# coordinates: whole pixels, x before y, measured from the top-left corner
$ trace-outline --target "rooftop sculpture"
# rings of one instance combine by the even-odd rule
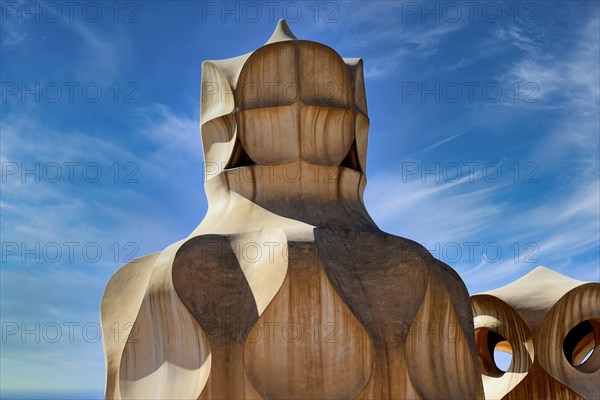
[[[476,338],[481,364],[486,399],[518,399],[533,398],[590,399],[598,398],[600,391],[600,283],[577,281],[543,267],[539,267],[522,278],[504,287],[473,296]],[[512,354],[512,362],[507,371],[499,370],[494,361],[494,349]]]
[[[267,43],[249,54],[226,60],[203,62],[201,128],[206,172],[205,188],[209,204],[207,216],[187,238],[127,265],[115,273],[106,288],[101,311],[107,369],[107,398],[222,399],[253,398],[290,399],[394,399],[417,398],[471,399],[483,397],[469,294],[458,275],[416,242],[382,232],[371,219],[363,203],[369,121],[364,84],[362,59],[345,59],[323,44],[297,39],[282,20]],[[111,340],[111,326],[132,327],[129,340]]]

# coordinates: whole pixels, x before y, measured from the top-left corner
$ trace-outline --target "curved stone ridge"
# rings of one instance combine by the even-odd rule
[[[111,278],[102,301],[102,321],[107,368],[107,398],[218,399],[385,399],[424,398],[475,399],[483,396],[472,323],[471,303],[466,288],[456,273],[415,242],[381,232],[363,205],[369,123],[361,59],[343,59],[334,50],[320,43],[298,40],[282,20],[267,43],[255,51],[232,59],[203,62],[202,75],[201,131],[207,175],[205,187],[210,208],[200,225],[185,239],[122,268]],[[107,340],[114,324],[128,325],[132,332],[126,343]]]

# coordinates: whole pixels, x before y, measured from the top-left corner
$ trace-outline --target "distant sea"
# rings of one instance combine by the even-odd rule
[[[39,392],[32,393],[22,392],[11,392],[2,390],[4,391],[0,391],[0,400],[104,400],[104,394],[102,390],[98,391],[64,392],[51,392],[47,393]]]

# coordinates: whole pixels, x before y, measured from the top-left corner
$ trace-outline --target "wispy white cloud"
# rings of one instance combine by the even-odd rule
[[[457,244],[465,254],[452,266],[456,267],[472,290],[487,290],[518,277],[532,268],[532,259],[541,262],[552,261],[548,266],[570,275],[577,271],[581,280],[594,274],[589,272],[583,274],[577,265],[567,265],[566,261],[588,253],[600,245],[598,229],[600,225],[600,200],[598,196],[600,181],[577,182],[562,194],[548,193],[540,203],[520,207],[510,204],[506,199],[515,189],[514,184],[505,185],[488,183],[488,187],[477,189],[483,182],[462,181],[455,183],[423,182],[419,179],[403,182],[399,176],[377,175],[370,178],[367,188],[365,201],[374,219],[383,229],[421,242],[430,250],[450,244]],[[485,243],[500,247],[504,253],[501,259],[487,262],[481,250]],[[467,258],[468,243],[477,243],[476,259]],[[515,251],[522,253],[516,260]],[[529,260],[523,258],[528,255],[532,255]]]
[[[24,1],[20,0],[18,1],[10,2],[10,4],[7,2],[2,5],[2,13],[3,19],[0,25],[0,35],[1,39],[0,46],[8,48],[13,48],[20,44],[29,36],[28,25],[22,22],[21,17],[18,11],[23,7]]]
[[[424,24],[412,29],[400,24],[398,24],[393,27],[383,30],[379,28],[371,32],[365,32],[365,36],[362,42],[355,43],[360,47],[367,47],[372,46],[375,42],[379,46],[384,46],[389,48],[385,55],[367,59],[365,66],[365,78],[375,78],[387,76],[400,66],[405,61],[406,57],[417,54],[422,58],[427,58],[434,55],[447,37],[447,35],[462,28],[460,24],[448,24],[433,26]]]
[[[532,116],[548,115],[554,123],[525,153],[522,159],[534,160],[544,179],[524,192],[517,182],[482,185],[475,182],[435,182],[430,175],[423,183],[419,178],[408,181],[397,176],[379,174],[370,177],[366,195],[366,202],[374,217],[385,229],[424,243],[464,243],[468,241],[499,244],[506,256],[494,262],[485,259],[469,260],[461,259],[454,265],[472,290],[479,291],[497,287],[525,274],[539,263],[581,280],[598,280],[600,276],[597,253],[600,242],[600,186],[598,148],[599,141],[598,98],[600,79],[598,60],[598,14],[593,14],[575,35],[578,44],[559,57],[548,52],[538,37],[530,36],[516,27],[500,28],[500,36],[522,51],[522,55],[512,63],[502,77],[503,81],[535,82],[539,88],[539,103],[531,106]],[[424,150],[442,147],[458,136],[454,135],[412,154],[422,157]],[[523,193],[535,193],[529,200]],[[451,159],[460,159],[461,154],[456,154]],[[527,263],[523,256],[531,256]],[[520,202],[510,201],[513,196]],[[498,120],[499,127],[505,120]]]
[[[516,47],[527,52],[538,52],[542,50],[539,42],[540,37],[531,37],[532,29],[525,33],[523,28],[515,23],[511,23],[507,25],[499,25],[497,32],[496,30],[497,39],[503,42],[507,42]]]
[[[136,121],[141,124],[142,128],[140,131],[144,138],[157,145],[156,151],[160,153],[177,152],[181,158],[183,149],[183,155],[187,158],[199,159],[202,154],[202,147],[200,137],[200,126],[198,117],[183,116],[174,114],[167,105],[160,104],[154,104],[147,106],[138,108],[135,112]]]
[[[428,58],[437,53],[442,45],[449,39],[448,35],[463,28],[465,24],[459,23],[448,23],[444,24],[428,23],[411,24],[398,22],[402,17],[404,5],[399,2],[364,2],[360,4],[360,12],[356,12],[350,5],[342,6],[341,17],[343,21],[352,21],[353,32],[344,32],[345,36],[351,36],[352,52],[363,52],[373,48],[384,49],[375,57],[365,57],[365,78],[378,78],[386,76],[398,69],[408,57]]]
[[[32,334],[22,341],[21,334],[11,335],[2,346],[2,380],[10,383],[2,389],[55,390],[100,388],[103,369],[101,341],[84,339],[82,327],[91,323],[88,334],[93,338],[99,325],[98,312],[102,292],[109,276],[131,256],[135,258],[149,252],[157,251],[188,233],[177,229],[167,216],[172,215],[171,204],[149,195],[148,188],[154,186],[161,194],[170,193],[174,198],[187,189],[185,169],[200,170],[201,154],[199,147],[198,121],[174,113],[162,105],[150,105],[132,114],[132,130],[126,135],[132,144],[117,140],[113,131],[106,135],[70,129],[57,129],[41,122],[32,115],[14,112],[1,122],[3,175],[1,202],[3,246],[11,245],[10,252],[2,251],[0,290],[3,323],[36,330],[36,323],[40,323],[39,336],[45,324],[58,324],[62,329],[63,338],[56,343],[50,343],[42,338],[38,344]],[[114,183],[111,167],[115,163],[133,162],[139,167],[139,184]],[[80,162],[72,182],[65,176],[56,183],[47,181],[42,169],[51,162],[63,166],[63,174],[67,174],[63,162]],[[84,181],[81,167],[90,161],[100,166],[105,178],[96,183]],[[103,254],[90,262],[82,249],[90,243]],[[68,327],[63,323],[76,323],[74,342],[67,339]],[[7,163],[14,163],[19,170],[16,175],[5,175]],[[36,163],[40,166],[37,173],[21,176],[21,168],[34,169]],[[88,360],[86,373],[78,373],[82,360]],[[131,137],[137,137],[144,145],[140,148]],[[55,261],[57,247],[63,253]],[[78,375],[78,382],[71,381],[73,375]]]
[[[190,190],[190,177],[201,170],[202,155],[198,118],[177,114],[161,104],[148,104],[133,111],[127,124],[120,125],[121,132],[77,129],[65,125],[57,127],[39,120],[35,114],[13,109],[0,123],[3,172],[1,198],[2,261],[0,271],[0,303],[3,326],[17,327],[17,334],[3,337],[1,365],[3,390],[34,391],[97,390],[101,394],[104,371],[101,341],[97,337],[100,299],[105,285],[111,274],[132,258],[159,250],[189,233],[173,216],[173,202],[180,198],[187,198],[192,189],[200,199],[201,184]],[[103,177],[97,183],[86,181],[81,168],[87,163],[94,163],[102,169]],[[57,182],[48,181],[42,169],[51,163],[61,166],[62,178]],[[44,327],[57,324],[62,330],[62,338],[55,343],[46,340]],[[123,183],[125,162],[137,165],[136,183]],[[78,163],[70,183],[64,163]],[[38,332],[39,342],[32,333],[23,340],[20,332],[23,327]],[[116,162],[121,169],[119,182],[115,182],[112,168]],[[7,162],[19,169],[15,175],[5,175]],[[92,245],[92,262],[82,249],[87,245]],[[23,168],[34,170],[38,171],[22,176]],[[101,256],[95,258],[95,248],[100,248]],[[53,337],[55,328],[50,327],[47,334]],[[55,262],[56,249],[62,253]],[[69,329],[75,338],[69,341]],[[83,359],[86,371],[80,371]],[[74,329],[64,324],[77,324]]]
[[[468,241],[483,232],[506,212],[506,206],[488,201],[489,193],[500,189],[494,186],[477,190],[464,190],[475,185],[468,178],[455,183],[437,183],[432,180],[422,181],[418,179],[403,182],[400,176],[378,175],[369,179],[365,201],[374,218],[383,228],[418,241],[431,243],[457,241]]]
[[[62,27],[74,33],[73,43],[78,44],[75,48],[78,54],[73,65],[77,79],[101,82],[113,80],[122,66],[130,55],[129,46],[129,39],[120,29],[116,29],[109,31],[99,24],[88,23],[78,20],[70,22],[66,19],[61,19]]]
[[[202,155],[197,120],[175,115],[165,106],[155,105],[140,109],[132,115],[132,130],[123,136],[140,138],[127,144],[114,139],[113,132],[102,135],[67,129],[54,129],[26,114],[14,115],[2,121],[2,161],[6,172],[8,163],[17,171],[13,174],[4,174],[2,186],[3,238],[7,240],[22,240],[34,242],[46,242],[58,239],[65,240],[93,241],[106,236],[107,224],[117,230],[111,239],[137,240],[156,245],[174,234],[159,222],[148,218],[148,214],[142,214],[123,207],[124,204],[137,204],[139,209],[158,211],[168,206],[140,191],[140,185],[161,188],[161,193],[182,191],[193,172],[201,170]],[[84,173],[84,166],[93,164],[89,174]],[[52,181],[58,167],[60,179]],[[101,227],[95,218],[104,215]],[[127,176],[132,177],[133,182],[124,182]],[[101,175],[95,182],[97,168]],[[141,148],[136,145],[140,142],[144,143]],[[26,169],[34,172],[24,173]]]
[[[598,13],[594,13],[583,25],[581,29],[576,35],[576,44],[574,48],[567,50],[565,54],[558,55],[554,53],[544,52],[539,44],[535,39],[525,36],[515,25],[507,31],[500,29],[500,36],[510,36],[514,45],[526,51],[524,55],[512,65],[501,79],[505,81],[517,81],[521,83],[521,96],[527,96],[532,94],[532,87],[524,88],[525,83],[535,83],[535,97],[540,102],[534,106],[539,107],[549,103],[552,97],[551,107],[555,108],[560,107],[588,113],[597,111],[599,105],[600,67],[597,61],[600,50],[600,40],[597,33],[600,29]]]
[[[470,128],[459,133],[450,136],[444,139],[426,147],[421,150],[420,152],[425,152],[432,149],[440,146],[451,141],[460,137],[472,130]]]
[[[598,151],[599,133],[598,111],[600,76],[597,58],[599,52],[598,15],[592,15],[578,33],[577,45],[561,57],[547,54],[536,37],[529,36],[517,27],[500,28],[499,36],[504,40],[510,40],[523,54],[502,76],[503,81],[533,82],[537,84],[539,104],[535,104],[535,110],[560,110],[553,114],[554,125],[526,152],[525,159],[534,160],[547,176],[553,176],[554,185],[545,183],[535,199],[517,204],[508,201],[512,195],[520,198],[518,183],[493,184],[483,188],[475,182],[432,182],[431,176],[426,183],[418,179],[401,181],[400,177],[380,174],[370,178],[366,194],[366,201],[376,221],[380,221],[383,227],[397,234],[410,237],[424,243],[464,243],[468,241],[496,243],[507,253],[504,258],[494,262],[480,258],[476,260],[459,260],[455,266],[472,291],[488,290],[509,282],[525,274],[539,263],[581,280],[599,279],[600,269],[597,258],[586,262],[600,245],[600,185]],[[444,146],[465,132],[446,138],[415,153],[422,156],[423,151]],[[515,258],[511,248],[516,242],[521,253]],[[536,263],[524,262],[523,255],[532,255]],[[560,177],[569,173],[569,179]],[[522,248],[531,243],[529,250]]]
[[[20,24],[10,19],[0,25],[0,30],[2,38],[1,46],[9,48],[10,47],[14,47],[20,44],[29,36],[29,32],[27,32],[25,24]]]

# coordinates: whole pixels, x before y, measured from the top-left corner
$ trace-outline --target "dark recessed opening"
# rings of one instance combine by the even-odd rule
[[[356,141],[354,141],[347,155],[340,165],[342,167],[353,169],[359,171],[360,171],[360,165],[359,161],[357,148],[356,143]]]
[[[243,148],[243,146],[237,141],[234,147],[234,151],[231,158],[229,163],[226,168],[228,169],[246,166],[255,165],[255,163],[248,155]]]
[[[482,373],[487,376],[500,377],[509,370],[513,360],[513,350],[512,346],[508,340],[498,333],[487,328],[476,329],[476,340]]]
[[[563,352],[568,362],[574,367],[580,371],[589,373],[597,371],[600,364],[600,336],[600,320],[596,319],[590,319],[581,322],[573,327],[567,334],[563,341]]]

